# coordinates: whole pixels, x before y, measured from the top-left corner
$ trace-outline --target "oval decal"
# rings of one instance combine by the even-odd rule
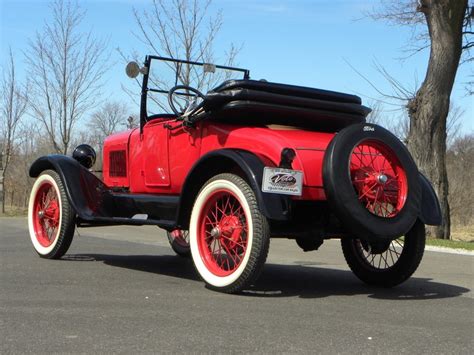
[[[282,186],[286,187],[295,185],[296,183],[296,179],[293,175],[289,174],[279,173],[278,174],[274,174],[270,179],[272,184],[275,185]]]

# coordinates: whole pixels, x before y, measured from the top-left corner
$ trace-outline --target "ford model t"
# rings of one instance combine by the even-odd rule
[[[390,287],[399,284],[409,278],[419,265],[425,246],[425,224],[441,224],[438,200],[430,183],[418,170],[405,146],[392,134],[382,127],[365,122],[370,109],[361,105],[361,99],[353,95],[317,89],[251,80],[248,70],[151,56],[147,56],[142,67],[132,61],[127,67],[127,74],[133,78],[142,75],[140,127],[107,137],[103,145],[103,179],[98,179],[90,169],[95,160],[95,152],[87,145],[77,146],[72,156],[50,155],[39,158],[31,165],[30,176],[36,178],[30,197],[28,219],[31,240],[37,253],[44,258],[59,258],[68,251],[76,227],[115,225],[155,225],[166,230],[172,247],[177,254],[192,257],[197,272],[209,288],[223,292],[234,293],[248,287],[256,280],[266,260],[271,238],[291,238],[305,251],[316,250],[326,239],[340,239],[344,256],[355,275],[368,284]],[[240,74],[240,79],[226,80],[204,94],[189,85],[182,85],[184,69],[189,73],[204,70],[203,78],[219,70]],[[174,87],[164,90],[160,81],[151,77],[152,71],[160,62],[175,70]],[[155,98],[165,92],[173,114],[156,112],[164,104]]]

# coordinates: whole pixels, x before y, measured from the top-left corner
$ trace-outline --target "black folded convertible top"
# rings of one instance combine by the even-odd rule
[[[324,131],[336,131],[354,123],[365,122],[365,118],[371,110],[361,104],[360,97],[353,95],[331,91],[262,81],[248,80],[229,80],[207,93],[203,104],[205,111],[209,113],[210,118],[222,122],[234,124],[256,125],[279,124],[312,128]]]
[[[251,80],[228,80],[211,91],[216,92],[224,92],[228,90],[243,89],[253,90],[282,95],[292,96],[306,98],[348,103],[361,104],[361,98],[357,96],[343,93],[307,87],[261,81]]]

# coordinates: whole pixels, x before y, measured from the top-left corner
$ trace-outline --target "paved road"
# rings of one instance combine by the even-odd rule
[[[272,240],[270,256],[259,282],[246,295],[225,295],[207,290],[197,278],[190,261],[174,256],[161,232],[157,228],[118,227],[80,230],[67,256],[58,262],[38,258],[30,245],[25,219],[0,219],[0,256],[1,260],[0,295],[0,353],[98,352],[103,353],[197,352],[292,353],[472,353],[474,346],[474,256],[427,252],[421,266],[412,279],[397,288],[389,290],[368,287],[359,282],[346,267],[337,242],[329,241],[317,252],[303,253],[289,240]]]

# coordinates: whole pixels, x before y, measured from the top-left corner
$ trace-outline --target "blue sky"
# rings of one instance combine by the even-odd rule
[[[241,0],[214,0],[211,12],[222,9],[224,24],[217,38],[214,51],[217,58],[222,58],[230,43],[243,46],[236,61],[238,65],[250,69],[252,78],[327,89],[354,93],[362,97],[364,102],[370,104],[375,99],[383,98],[350,67],[356,68],[383,92],[391,93],[391,88],[375,67],[374,62],[378,62],[386,68],[390,74],[409,88],[423,80],[429,52],[425,51],[406,60],[398,59],[403,55],[402,51],[410,39],[410,30],[365,18],[363,14],[379,4],[378,0],[367,1],[345,0],[295,0],[291,1]],[[133,36],[132,31],[137,29],[132,13],[132,8],[147,9],[151,0],[84,0],[79,2],[88,13],[82,24],[84,31],[91,30],[99,37],[108,39],[111,57],[115,58],[107,75],[103,91],[104,97],[112,97],[122,100],[130,100],[121,90],[121,84],[129,82],[115,49],[119,47],[125,52],[136,51],[144,56],[147,52]],[[23,72],[24,62],[22,51],[27,47],[28,41],[50,16],[47,1],[0,0],[0,22],[1,56],[0,65],[4,66],[9,46],[14,51],[18,71]],[[466,65],[459,69],[452,97],[453,103],[464,110],[462,121],[464,131],[474,131],[474,110],[473,97],[466,96],[465,83],[474,70]],[[393,110],[393,106],[384,105],[386,117],[394,117],[400,113]],[[139,109],[130,101],[130,107],[135,113]]]

